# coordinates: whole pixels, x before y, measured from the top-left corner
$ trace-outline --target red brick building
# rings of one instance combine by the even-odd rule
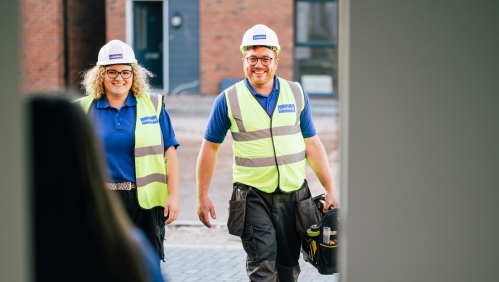
[[[22,68],[23,72],[23,92],[28,93],[42,91],[60,91],[64,89],[64,61],[63,24],[63,11],[60,1],[44,1],[22,0],[20,5],[22,10],[22,54],[23,64]]]
[[[336,2],[331,0],[315,2],[292,0],[262,1],[222,0],[145,1],[123,0],[41,0],[21,0],[23,36],[23,88],[25,93],[45,91],[79,91],[80,72],[94,65],[100,48],[110,39],[119,39],[134,47],[138,61],[158,75],[153,84],[159,93],[199,93],[205,95],[214,95],[220,92],[222,82],[226,79],[240,79],[244,77],[239,46],[244,32],[255,24],[265,24],[276,31],[281,47],[280,60],[277,74],[283,78],[300,81],[307,72],[315,75],[313,81],[325,84],[325,95],[336,89],[336,45],[337,39]],[[308,39],[303,43],[298,30],[302,30]],[[326,32],[324,37],[318,33],[321,29]],[[314,33],[319,34],[318,41],[313,38]]]
[[[43,92],[59,92],[67,89],[75,91],[79,89],[79,73],[96,62],[96,57],[100,48],[105,42],[105,36],[103,28],[105,24],[105,2],[101,0],[89,0],[83,1],[69,0],[65,1],[57,0],[21,0],[22,27],[23,89],[24,93]]]

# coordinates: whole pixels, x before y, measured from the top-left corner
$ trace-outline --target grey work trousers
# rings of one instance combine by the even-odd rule
[[[307,182],[305,180],[300,189],[296,191],[288,193],[277,190],[272,193],[265,193],[255,188],[244,185],[238,183],[234,184],[234,194],[237,187],[243,187],[248,190],[246,201],[246,207],[244,229],[241,238],[244,249],[247,254],[247,263],[246,265],[247,273],[251,281],[275,281],[288,282],[297,281],[300,271],[299,263],[301,236],[298,232],[296,227],[295,210],[295,201],[300,201],[311,197]],[[233,194],[232,199],[236,198]]]

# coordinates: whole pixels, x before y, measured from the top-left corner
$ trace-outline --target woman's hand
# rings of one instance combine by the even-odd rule
[[[173,196],[170,196],[167,200],[165,204],[164,215],[167,219],[164,224],[169,224],[176,220],[177,216],[178,216],[179,206],[179,201],[178,197]]]

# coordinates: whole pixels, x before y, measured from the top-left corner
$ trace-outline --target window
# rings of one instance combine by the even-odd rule
[[[295,61],[294,68],[295,80],[300,82],[308,93],[312,95],[337,96],[337,69],[338,65],[337,54],[338,17],[337,8],[337,1],[331,0],[297,0],[295,3]]]

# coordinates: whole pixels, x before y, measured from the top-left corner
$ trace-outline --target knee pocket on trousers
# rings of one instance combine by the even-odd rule
[[[243,246],[248,256],[248,262],[255,262],[267,260],[275,260],[277,253],[277,245],[275,231],[273,227],[269,225],[265,226],[259,226],[245,225],[244,231],[241,237]]]

